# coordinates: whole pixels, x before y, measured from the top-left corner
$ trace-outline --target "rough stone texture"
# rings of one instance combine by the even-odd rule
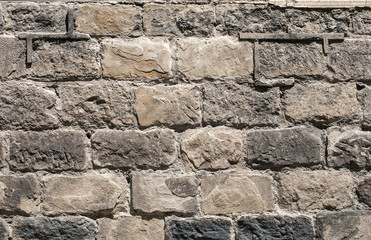
[[[261,215],[256,217],[241,217],[237,222],[237,239],[241,240],[260,239],[270,239],[275,240],[288,239],[292,239],[313,240],[314,234],[312,223],[310,218],[303,216],[294,217],[286,216]]]
[[[3,240],[8,240],[9,238],[9,234],[8,225],[5,221],[1,219],[0,222],[0,239]]]
[[[133,105],[134,105],[134,90],[122,83],[116,82],[106,82],[96,81],[89,83],[70,83],[62,84],[57,90],[60,100],[60,104],[58,108],[58,112],[64,125],[71,126],[79,126],[85,129],[94,129],[106,127],[113,128],[122,128],[128,126],[137,126],[137,121],[134,115]]]
[[[347,172],[333,171],[306,171],[299,170],[286,173],[279,173],[277,177],[279,184],[278,189],[280,194],[278,199],[279,205],[283,208],[290,210],[306,211],[311,210],[318,209],[339,210],[351,206],[353,202],[352,198],[354,181],[351,173]]]
[[[25,42],[13,37],[3,36],[0,39],[0,62],[5,64],[0,64],[0,79],[9,79],[19,77],[25,74],[26,67],[25,60],[26,58],[25,53],[26,49]]]
[[[160,85],[152,87],[140,87],[135,91],[136,98],[135,109],[138,119],[139,125],[143,127],[148,127],[154,125],[162,125],[174,128],[182,128],[198,126],[201,124],[201,92],[197,86],[191,85],[161,86]]]
[[[369,130],[371,129],[371,101],[368,100],[371,98],[371,88],[367,86],[365,86],[365,88],[359,91],[357,91],[357,95],[360,106],[361,104],[361,108],[362,114],[361,112],[362,118],[362,128]]]
[[[15,214],[26,215],[35,214],[39,212],[40,208],[40,197],[41,193],[37,179],[34,174],[25,174],[27,175],[20,176],[0,175],[0,214]]]
[[[178,50],[176,54],[178,71],[188,79],[191,80],[197,80],[207,78],[218,79],[222,78],[229,79],[250,79],[253,71],[253,57],[252,44],[249,42],[241,42],[236,39],[228,37],[217,37],[209,39],[187,38],[181,39],[177,41]]]
[[[370,212],[362,211],[358,211],[352,212],[346,211],[348,212],[333,213],[321,214],[317,216],[316,223],[316,227],[317,239],[335,240],[340,239],[353,239],[358,240],[371,238],[371,233],[369,227],[371,223],[371,216]]]
[[[34,170],[82,170],[86,168],[89,160],[87,148],[89,144],[84,132],[78,131],[64,131],[42,132],[12,132],[10,136],[10,152],[9,167],[13,170],[27,171]]]
[[[323,53],[321,44],[317,43],[301,44],[303,43],[289,43],[267,42],[262,42],[259,47],[259,64],[258,73],[266,78],[279,77],[296,77],[301,78],[314,77],[323,75],[326,69],[326,57]]]
[[[260,213],[260,212],[273,210],[273,195],[271,187],[272,179],[267,175],[236,173],[226,174],[228,173],[220,173],[218,174],[209,174],[203,177],[201,181],[201,209],[204,214],[228,214],[244,212],[245,213]]]
[[[3,7],[4,6],[0,4],[0,32],[1,34],[4,30],[5,20],[4,22],[5,11]]]
[[[103,69],[103,76],[107,78],[134,80],[157,80],[170,78],[172,75],[171,69],[172,65],[171,51],[168,41],[159,39],[153,40],[144,37],[133,40],[113,39],[108,39],[103,41],[104,49],[102,65]]]
[[[95,239],[96,233],[96,226],[93,220],[83,217],[68,216],[70,217],[47,218],[45,217],[34,217],[30,218],[22,217],[18,217],[14,218],[12,226],[13,230],[13,238],[11,238],[15,240],[30,239],[38,239],[59,240],[76,239],[91,240]]]
[[[167,239],[172,240],[195,239],[221,240],[219,239],[227,240],[231,240],[231,222],[227,220],[223,219],[215,218],[205,218],[201,219],[171,219],[167,224],[166,233]]]
[[[307,167],[321,164],[324,160],[325,147],[323,143],[323,134],[318,130],[298,127],[300,128],[296,128],[273,130],[252,131],[247,133],[247,154],[248,164],[254,168],[263,169],[279,169],[285,167],[296,167],[303,166]]]
[[[367,81],[371,81],[371,41],[366,39],[364,40],[351,39],[349,40],[345,40],[344,42],[331,44],[329,52],[329,68],[328,77],[333,80],[341,80],[343,81],[348,80]]]
[[[224,125],[238,127],[240,128],[248,126],[277,126],[282,118],[281,119],[280,102],[280,92],[278,88],[273,88],[263,92],[255,91],[249,87],[242,85],[222,83],[220,84],[204,84],[203,87],[204,98],[203,105],[203,123],[213,125],[211,126]]]
[[[148,131],[129,130],[125,131],[101,130],[95,133],[91,138],[93,150],[93,160],[95,165],[101,167],[130,168],[134,167],[145,168],[153,168],[157,169],[161,168],[165,168],[172,164],[177,159],[178,151],[177,152],[178,145],[176,141],[174,132],[170,130],[153,129]]]
[[[164,240],[164,220],[157,219],[145,220],[139,217],[129,216],[125,216],[118,219],[113,220],[108,218],[98,219],[99,231],[99,235],[98,239],[102,240],[119,239],[142,240]]]
[[[363,9],[365,10],[360,10],[355,13],[352,19],[352,21],[354,28],[354,33],[364,35],[371,35],[371,11],[369,10]]]
[[[329,167],[338,168],[343,167],[350,168],[356,170],[365,169],[371,169],[371,134],[368,132],[363,132],[355,130],[341,131],[341,129],[334,128],[336,129],[330,129],[328,133],[328,156],[327,161]]]
[[[269,0],[269,3],[281,7],[286,7],[307,8],[339,8],[343,8],[364,7],[370,7],[371,5],[368,1],[369,0],[346,0],[342,1],[332,0],[320,0],[322,1],[314,0],[297,0],[293,1],[289,0]]]
[[[359,184],[357,190],[357,194],[359,198],[360,202],[362,202],[366,204],[371,207],[371,178],[369,177],[368,177]]]
[[[115,177],[108,175],[91,175],[73,176],[53,175],[43,176],[44,192],[44,212],[48,215],[71,214],[82,214],[86,215],[111,214],[119,200],[120,196],[124,196],[128,190],[128,187],[125,179],[120,177]]]
[[[76,31],[93,35],[104,36],[115,35],[138,36],[142,35],[142,24],[141,9],[135,6],[121,5],[82,5],[78,6],[78,10],[76,13]]]
[[[34,83],[24,82],[16,81],[18,82],[5,82],[1,83],[0,88],[1,95],[0,98],[0,129],[3,130],[18,129],[31,130],[38,130],[56,128],[58,125],[58,121],[54,109],[57,97],[54,90],[50,90]]]
[[[283,105],[284,103],[286,117],[291,121],[298,122],[311,122],[316,125],[325,126],[337,121],[342,122],[347,122],[357,120],[358,116],[358,105],[356,95],[356,88],[355,84],[339,85],[322,84],[316,83],[317,84],[305,85],[301,85],[297,84],[292,88],[286,91],[283,100]]]
[[[8,141],[8,137],[6,133],[2,132],[0,132],[0,167],[3,167],[8,159],[8,154],[9,156],[8,150],[9,146]]]
[[[241,165],[245,157],[245,148],[244,139],[242,132],[223,127],[219,127],[215,128],[206,128],[194,130],[188,130],[182,137],[181,147],[182,159],[186,162],[190,163],[192,169],[197,170],[211,170],[226,169],[237,164]]]
[[[214,27],[216,24],[216,20],[213,7],[210,5],[169,5],[149,4],[144,6],[144,15],[143,19],[144,23],[144,27],[147,35],[158,36],[170,36],[174,35],[179,36],[179,35],[190,36],[196,35],[203,36],[210,36],[213,32]]]
[[[196,212],[197,207],[196,197],[198,185],[194,176],[195,175],[166,175],[158,173],[135,172],[132,177],[132,205],[134,210],[146,213],[168,213],[191,214]]]

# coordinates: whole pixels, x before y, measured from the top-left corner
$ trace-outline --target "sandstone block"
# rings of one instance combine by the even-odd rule
[[[303,122],[307,121],[320,126],[325,126],[337,121],[346,122],[352,121],[358,118],[358,105],[356,95],[356,88],[355,84],[340,85],[320,84],[302,85],[296,84],[294,87],[286,91],[283,100],[283,105],[284,103],[286,117],[290,120],[296,122]]]
[[[217,174],[209,174],[203,177],[201,183],[201,209],[204,214],[221,214],[244,213],[258,213],[266,211],[273,210],[273,195],[271,187],[272,183],[272,179],[268,175],[248,174],[228,174],[221,173]]]
[[[8,225],[4,220],[0,220],[0,239],[3,240],[8,240],[9,238],[9,234]]]
[[[219,127],[215,128],[206,128],[194,130],[189,130],[185,132],[182,137],[181,147],[182,157],[183,160],[191,164],[190,168],[198,169],[211,170],[226,169],[237,164],[242,164],[242,162],[245,158],[245,149],[244,139],[242,132],[223,127]]]
[[[330,70],[328,73],[328,77],[333,80],[340,80],[345,81],[349,80],[366,81],[371,81],[371,40],[365,40],[350,39],[345,41],[341,43],[332,43],[329,52],[329,66]]]
[[[0,98],[0,129],[3,130],[18,129],[31,130],[38,130],[54,128],[58,127],[58,121],[54,109],[57,97],[54,91],[44,88],[40,85],[32,83],[16,81],[18,82],[3,82],[0,86],[1,97]]]
[[[133,89],[119,82],[105,82],[96,81],[88,83],[70,83],[62,84],[57,90],[60,100],[60,104],[58,108],[58,112],[64,125],[71,126],[79,126],[85,129],[94,129],[107,127],[110,128],[120,128],[130,126],[136,126],[137,122],[135,117],[133,108],[134,102],[134,93]]]
[[[9,165],[12,170],[28,171],[33,170],[82,170],[86,168],[89,160],[88,152],[87,148],[89,144],[84,132],[76,131],[64,131],[42,132],[25,132],[17,131],[10,134],[10,154]]]
[[[280,173],[278,176],[279,202],[280,206],[286,209],[293,210],[304,211],[318,209],[336,210],[351,206],[353,202],[352,198],[354,181],[352,176],[349,172],[331,171],[306,171],[299,170],[286,173]]]
[[[357,92],[357,94],[358,100],[361,106],[362,116],[362,126],[363,128],[368,130],[371,129],[371,101],[369,101],[369,100],[371,96],[371,88],[367,86],[365,86],[365,88]]]
[[[174,132],[170,130],[163,130],[156,129],[152,130],[146,131],[129,130],[125,131],[102,130],[97,131],[91,138],[93,150],[93,158],[94,164],[100,167],[130,168],[134,167],[141,168],[153,168],[157,169],[167,167],[173,163],[177,159],[178,151],[177,152],[178,145],[176,141]]]
[[[292,217],[288,216],[281,216],[263,215],[258,216],[246,217],[241,217],[237,222],[237,239],[241,240],[260,239],[270,239],[274,240],[289,239],[293,239],[314,240],[314,233],[311,219],[307,217],[303,216]]]
[[[143,127],[148,127],[154,125],[162,125],[174,128],[183,128],[197,126],[201,125],[201,92],[197,86],[191,85],[178,85],[174,86],[139,87],[135,92],[136,96],[135,110],[137,114],[139,125]]]
[[[204,84],[203,87],[203,120],[205,124],[209,124],[213,126],[218,125],[223,125],[239,127],[268,126],[277,126],[281,120],[280,99],[280,92],[278,88],[272,88],[265,92],[256,91],[247,86],[234,84]]]
[[[125,216],[118,219],[113,220],[108,218],[98,219],[99,231],[99,235],[98,239],[102,240],[117,239],[143,240],[164,240],[164,221],[159,219],[144,220],[139,217],[129,216]]]
[[[247,133],[247,154],[248,164],[254,168],[263,169],[269,168],[270,169],[278,169],[284,167],[292,167],[305,166],[307,167],[321,164],[324,160],[325,147],[323,143],[324,138],[322,132],[317,130],[299,127],[294,128],[275,130],[267,130],[251,131]]]
[[[95,239],[96,233],[96,226],[93,220],[84,217],[72,216],[66,217],[51,218],[45,217],[32,217],[28,218],[24,217],[15,217],[12,224],[13,232],[12,236],[14,240],[31,239],[77,239],[90,240]]]
[[[361,202],[365,203],[366,205],[371,206],[371,178],[369,177],[368,177],[358,185],[357,190],[357,194],[360,201]]]
[[[232,240],[231,231],[232,225],[230,221],[225,219],[217,218],[203,218],[201,219],[174,219],[170,220],[167,224],[166,232],[168,239],[174,240],[193,239],[215,239]]]
[[[8,159],[8,154],[9,156],[8,149],[9,149],[8,138],[7,134],[3,132],[0,132],[0,167],[3,167],[5,163]]]
[[[198,186],[194,175],[165,175],[158,173],[135,172],[132,177],[132,205],[135,210],[146,213],[168,213],[191,214],[195,213],[197,209],[196,195]]]
[[[44,191],[44,210],[47,215],[72,214],[96,215],[97,214],[111,214],[116,205],[120,200],[120,196],[125,196],[128,191],[128,187],[125,179],[108,175],[94,175],[73,176],[53,175],[43,177]]]
[[[35,214],[39,212],[40,208],[40,198],[41,194],[39,184],[35,175],[31,174],[27,174],[19,177],[17,176],[4,175],[0,176],[0,212],[3,214],[15,214],[26,215]]]
[[[367,35],[365,34],[370,35],[371,33],[371,11],[369,10],[363,9],[365,10],[360,10],[355,13],[352,19],[352,22],[354,27],[354,31],[356,34]]]
[[[371,235],[370,228],[369,228],[371,220],[371,213],[364,211],[357,211],[353,212],[347,211],[346,212],[319,214],[316,220],[316,227],[317,239],[326,239],[330,240],[345,239],[370,239]]]
[[[139,7],[127,5],[102,5],[79,5],[76,14],[76,29],[78,32],[101,36],[114,35],[136,36],[140,36],[142,32],[142,23],[141,10]]]
[[[162,40],[152,40],[144,37],[131,40],[125,40],[109,39],[102,41],[105,48],[103,55],[102,65],[103,69],[103,76],[108,78],[138,80],[138,79],[151,80],[166,79],[172,77],[172,63],[171,52],[169,42]]]
[[[190,80],[198,80],[207,78],[218,79],[224,78],[229,79],[241,79],[243,80],[250,79],[253,71],[253,54],[251,42],[241,42],[236,39],[229,37],[217,37],[215,38],[206,39],[192,38],[182,39],[177,41],[177,65],[180,73]]]
[[[0,54],[0,62],[5,64],[0,64],[0,78],[5,80],[18,77],[25,75],[26,67],[25,63],[26,59],[25,51],[26,51],[25,41],[23,41],[13,37],[5,37],[1,36],[0,39],[0,52],[3,54]]]

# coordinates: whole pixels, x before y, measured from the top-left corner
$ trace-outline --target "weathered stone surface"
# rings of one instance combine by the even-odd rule
[[[198,86],[190,85],[162,86],[158,86],[160,85],[152,87],[140,87],[135,91],[136,97],[135,109],[140,126],[147,127],[154,125],[162,125],[174,128],[181,128],[197,126],[201,125],[201,92]]]
[[[0,239],[3,240],[8,240],[9,238],[9,234],[8,225],[5,221],[1,219],[0,222]]]
[[[222,78],[229,79],[250,79],[253,71],[253,57],[252,44],[249,42],[242,42],[237,39],[229,37],[216,37],[208,39],[189,38],[178,40],[177,43],[178,49],[177,54],[177,61],[178,71],[188,79],[191,80],[197,80],[207,78],[218,79]]]
[[[297,77],[302,78],[319,76],[323,75],[326,69],[326,56],[323,54],[321,45],[317,43],[304,44],[300,43],[289,43],[267,42],[262,42],[259,47],[259,66],[258,73],[266,78],[279,77]]]
[[[132,205],[134,210],[146,213],[170,213],[191,214],[197,212],[197,204],[195,196],[196,196],[198,186],[194,175],[166,175],[158,173],[135,172],[132,177]]]
[[[323,171],[319,170],[315,171],[306,171],[299,170],[290,172],[278,174],[279,190],[279,199],[278,199],[280,206],[286,209],[302,211],[320,209],[336,210],[351,206],[353,202],[352,198],[353,186],[354,183],[352,175],[348,172],[332,171]]]
[[[360,201],[366,204],[371,207],[371,178],[368,177],[359,184],[357,190],[357,194],[359,198]]]
[[[44,211],[47,215],[72,214],[82,214],[86,215],[107,214],[112,213],[116,205],[119,201],[120,195],[124,196],[128,190],[128,187],[125,179],[120,177],[116,177],[109,175],[93,175],[73,176],[53,175],[43,176],[44,192]]]
[[[237,164],[242,164],[245,157],[245,148],[244,139],[242,132],[223,127],[218,127],[216,128],[206,128],[186,131],[183,135],[181,145],[182,159],[191,165],[190,168],[197,170],[197,169],[212,170],[226,169]]]
[[[170,220],[167,224],[166,233],[168,239],[172,240],[195,239],[200,239],[217,240],[221,239],[226,240],[232,240],[231,231],[232,225],[230,221],[224,219],[212,218],[204,218],[200,219],[174,219]]]
[[[345,85],[315,84],[307,85],[301,85],[297,84],[292,88],[286,91],[283,100],[286,117],[290,120],[296,122],[304,122],[306,121],[311,122],[316,125],[325,126],[337,121],[346,122],[353,121],[358,119],[358,108],[356,94],[356,87],[353,83]]]
[[[278,88],[273,88],[263,92],[255,91],[249,87],[243,85],[231,84],[226,84],[204,84],[203,87],[204,98],[203,105],[203,120],[205,124],[209,124],[213,126],[219,125],[223,125],[239,127],[254,126],[277,126],[281,120],[280,101],[280,92]]]
[[[362,127],[365,129],[370,130],[371,128],[371,101],[369,100],[371,97],[371,88],[367,86],[365,86],[365,88],[359,91],[357,91],[357,94],[358,100],[361,106],[362,116]]]
[[[293,1],[289,0],[269,0],[269,3],[281,7],[286,7],[307,8],[345,8],[362,7],[366,7],[371,5],[368,1],[369,0],[345,0],[341,1],[333,0],[320,0],[322,1],[314,0],[297,0]]]
[[[354,31],[356,34],[367,35],[365,34],[370,35],[371,33],[371,11],[366,9],[364,10],[360,10],[355,13],[352,19],[352,22],[354,27]]]
[[[323,135],[321,131],[312,129],[298,127],[296,128],[274,130],[267,130],[251,131],[247,133],[247,154],[248,164],[254,168],[263,169],[269,168],[270,169],[279,169],[285,167],[296,167],[303,166],[308,167],[321,164],[324,160],[325,147],[323,143]]]
[[[316,227],[317,239],[335,240],[340,239],[350,239],[365,240],[371,238],[370,226],[371,220],[371,213],[366,211],[357,211],[353,212],[345,211],[347,212],[333,213],[321,214],[317,216],[316,223]]]
[[[0,130],[6,130],[13,129],[36,130],[56,128],[58,125],[58,121],[54,109],[57,97],[54,91],[44,88],[38,84],[26,82],[5,82],[1,83],[0,88],[1,95],[0,98]]]
[[[105,36],[110,35],[140,36],[142,33],[142,23],[141,10],[139,7],[127,5],[97,5],[79,5],[76,14],[76,30],[79,32],[100,36],[101,35]]]
[[[329,68],[328,77],[333,80],[341,80],[343,81],[348,80],[367,81],[371,81],[371,41],[366,39],[364,40],[348,39],[341,43],[335,43],[331,44],[329,52]]]
[[[26,215],[35,214],[39,212],[40,208],[40,197],[41,193],[37,179],[33,174],[25,174],[27,175],[20,176],[0,175],[0,212],[3,214],[15,214]]]
[[[125,216],[118,219],[113,220],[108,218],[98,219],[99,231],[99,235],[98,239],[102,240],[119,239],[142,240],[164,240],[164,220],[157,219],[145,220],[139,217],[129,216]]]
[[[217,174],[209,174],[203,177],[201,181],[201,209],[204,214],[227,214],[244,212],[245,213],[259,213],[265,211],[273,210],[273,195],[271,187],[272,183],[272,178],[266,175],[236,173],[228,174],[221,173]]]
[[[120,128],[128,126],[137,126],[137,121],[134,115],[133,104],[134,106],[134,93],[133,89],[120,82],[108,82],[94,81],[87,83],[70,83],[62,84],[57,90],[60,100],[60,104],[57,110],[64,125],[71,126],[69,125],[76,126],[77,125],[85,129],[94,129],[106,127],[113,128]]]
[[[103,66],[103,76],[108,78],[123,79],[136,79],[153,80],[166,79],[172,77],[172,62],[170,46],[168,41],[159,39],[155,40],[150,40],[152,39],[142,37],[133,40],[111,39],[104,40],[103,44],[105,48],[103,55],[102,68]]]
[[[9,167],[13,170],[29,171],[32,170],[82,170],[86,168],[89,160],[89,157],[87,148],[89,144],[84,132],[78,131],[64,131],[42,132],[24,132],[18,131],[16,132],[11,132],[10,139],[10,150]]]
[[[5,23],[4,18],[5,14],[5,10],[2,4],[0,4],[0,32],[1,34],[4,30]]]
[[[143,18],[144,26],[147,35],[158,36],[170,36],[174,35],[195,36],[193,35],[207,36],[211,35],[216,24],[216,20],[214,12],[213,6],[209,5],[171,5],[149,4],[144,6],[144,16]]]
[[[25,52],[26,50],[25,41],[22,41],[16,38],[7,36],[5,37],[1,36],[0,39],[0,62],[4,64],[0,64],[0,79],[5,79],[5,80],[13,78],[22,76],[25,74],[26,66],[25,62],[26,58]]]
[[[96,225],[93,220],[83,217],[71,216],[66,217],[51,218],[43,217],[34,217],[30,218],[22,217],[15,217],[12,224],[13,232],[12,236],[14,240],[33,239],[47,239],[51,240],[64,239],[76,239],[91,240],[95,239],[96,233]]]
[[[6,161],[7,159],[8,161],[8,150],[9,146],[8,141],[8,137],[6,133],[2,132],[0,132],[0,167],[3,167]]]
[[[71,41],[61,42],[39,41],[34,41],[34,50],[32,54],[32,66],[28,70],[29,78],[41,78],[45,81],[66,80],[87,80],[100,77],[101,73],[99,59],[99,51],[100,47],[96,41],[93,40],[89,41]]]
[[[241,217],[237,222],[237,239],[241,240],[260,239],[270,239],[275,240],[288,239],[292,239],[313,240],[314,236],[314,233],[311,219],[307,217],[303,216],[294,217],[286,216],[259,215],[261,216],[245,217]]]
[[[47,4],[33,3],[27,2],[29,3],[14,3],[5,5],[6,10],[5,21],[6,25],[5,26],[6,30],[10,31],[33,32],[66,32],[66,20],[67,10],[66,6],[53,4]]]
[[[93,150],[93,160],[95,165],[101,167],[130,168],[134,167],[143,168],[154,168],[156,169],[168,167],[170,165],[177,159],[178,151],[177,152],[178,145],[176,141],[174,132],[170,130],[153,129],[148,131],[129,130],[125,131],[105,130],[100,130],[93,135],[91,139]]]

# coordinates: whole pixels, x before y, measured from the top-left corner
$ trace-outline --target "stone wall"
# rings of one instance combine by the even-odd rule
[[[371,47],[371,1],[237,0],[175,0],[61,1],[0,1],[0,239],[132,239],[139,240],[222,239],[371,239]],[[238,33],[256,33],[294,37],[289,39],[241,40]],[[328,46],[320,39],[296,39],[305,36],[331,34],[344,33],[344,39],[330,40]],[[21,36],[34,36],[29,43]],[[85,39],[76,39],[79,33]]]

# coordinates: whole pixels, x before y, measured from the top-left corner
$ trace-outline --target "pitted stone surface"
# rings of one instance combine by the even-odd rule
[[[352,19],[353,24],[354,28],[354,31],[356,34],[369,35],[371,34],[371,11],[366,9],[362,9],[362,10],[357,11],[354,15]]]
[[[26,57],[25,50],[26,52],[26,46],[25,42],[14,37],[2,36],[0,38],[0,62],[4,64],[0,64],[0,79],[10,79],[20,77],[25,75],[26,67],[25,61]],[[1,22],[1,17],[0,20]]]
[[[0,239],[3,240],[8,240],[9,238],[9,234],[10,236],[9,231],[8,224],[3,220],[1,218],[0,223]]]
[[[361,107],[362,125],[362,127],[368,130],[370,130],[371,128],[371,101],[369,101],[369,100],[371,96],[371,88],[367,86],[365,86],[364,89],[361,90],[357,92],[357,95],[359,103]]]
[[[371,206],[371,178],[369,177],[368,177],[360,183],[357,188],[357,194],[360,201],[361,202],[365,203],[366,205]]]
[[[8,151],[9,147],[8,140],[8,135],[4,132],[0,132],[0,167],[3,167],[8,159],[9,152]]]

